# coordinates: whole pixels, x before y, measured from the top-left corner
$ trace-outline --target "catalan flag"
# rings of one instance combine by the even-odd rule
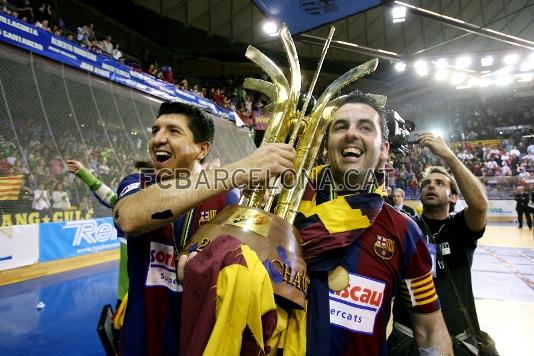
[[[17,175],[15,176],[0,177],[0,200],[19,200],[20,190],[23,185],[24,181],[24,175]]]

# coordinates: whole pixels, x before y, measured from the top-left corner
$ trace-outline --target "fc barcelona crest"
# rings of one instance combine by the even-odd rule
[[[374,250],[377,255],[382,258],[386,260],[388,260],[392,258],[394,254],[395,246],[395,244],[393,240],[384,237],[379,235],[377,235],[375,244],[374,245]]]
[[[202,211],[200,212],[199,225],[203,225],[212,220],[216,215],[218,211],[216,210],[208,210],[206,211]]]

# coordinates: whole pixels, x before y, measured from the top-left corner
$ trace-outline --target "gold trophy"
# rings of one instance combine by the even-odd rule
[[[195,242],[200,250],[221,235],[229,235],[234,236],[254,250],[268,270],[278,303],[293,308],[304,309],[309,281],[302,252],[300,235],[292,225],[306,186],[306,180],[314,165],[327,125],[331,121],[333,109],[337,108],[337,100],[332,100],[333,96],[343,87],[367,74],[372,73],[378,65],[378,59],[374,59],[350,70],[329,85],[317,101],[309,116],[305,116],[307,107],[334,32],[333,26],[322,52],[318,67],[311,84],[302,110],[297,109],[301,88],[301,74],[297,51],[287,28],[284,24],[280,31],[280,36],[290,67],[290,80],[286,79],[280,68],[259,50],[251,46],[247,48],[246,56],[260,67],[270,78],[271,82],[255,79],[247,78],[244,83],[245,88],[261,92],[271,99],[272,116],[261,144],[272,143],[289,142],[296,147],[297,156],[294,164],[295,180],[290,189],[274,189],[269,191],[265,203],[265,188],[259,187],[244,191],[238,205],[229,206],[222,211],[209,223],[200,227],[182,253],[189,251],[189,247]],[[278,192],[278,200],[273,213],[269,212]],[[278,178],[274,186],[281,186]]]

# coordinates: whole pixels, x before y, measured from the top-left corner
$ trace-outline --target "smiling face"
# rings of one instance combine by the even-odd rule
[[[191,171],[195,170],[195,165],[210,152],[210,143],[204,142],[195,143],[194,136],[188,125],[190,120],[188,116],[181,114],[168,114],[162,115],[155,120],[152,129],[152,134],[149,140],[149,150],[154,166],[158,170],[163,168],[172,169],[188,169]]]
[[[456,203],[458,196],[452,192],[450,179],[445,174],[435,172],[425,176],[421,184],[421,201],[424,207],[432,208],[439,207],[449,207],[451,203]]]
[[[377,111],[367,104],[359,103],[349,103],[340,107],[335,113],[329,132],[327,148],[329,161],[336,179],[340,179],[349,170],[357,170],[365,175],[367,170],[376,168],[380,161],[384,161],[387,157],[389,147],[389,143],[383,141],[380,123],[380,117]]]

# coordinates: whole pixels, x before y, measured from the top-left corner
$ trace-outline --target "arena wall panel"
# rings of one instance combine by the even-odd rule
[[[39,258],[39,224],[29,224],[27,225],[21,225],[5,227],[0,227],[0,271],[21,267],[37,263]]]

